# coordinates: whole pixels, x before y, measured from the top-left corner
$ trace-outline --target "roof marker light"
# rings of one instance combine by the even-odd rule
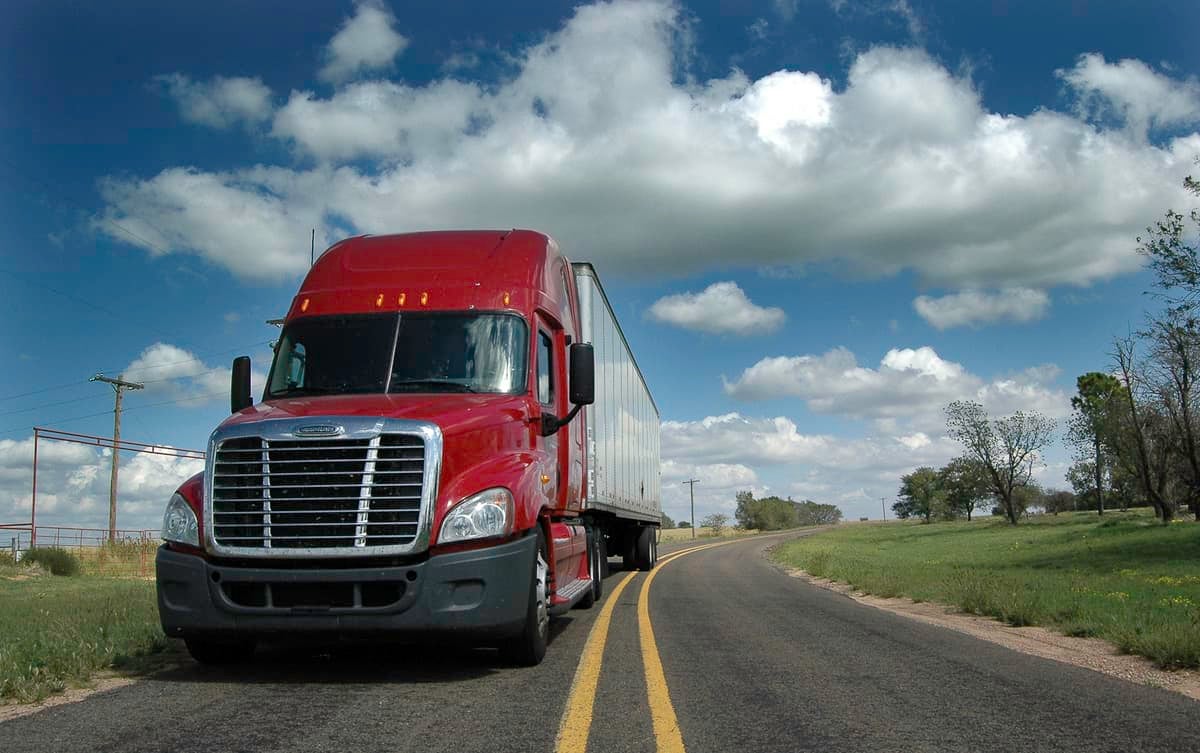
[[[381,292],[376,299],[376,306],[381,307],[384,300],[384,296]]]
[[[510,295],[507,291],[503,295],[503,303],[505,306],[509,305],[510,301]]]
[[[310,299],[306,298],[302,301],[300,308],[301,312],[306,312],[309,307]]]
[[[428,292],[422,292],[420,296],[420,302],[423,306],[427,304],[429,296]]]
[[[401,292],[398,297],[398,306],[405,306],[406,297],[406,293]]]

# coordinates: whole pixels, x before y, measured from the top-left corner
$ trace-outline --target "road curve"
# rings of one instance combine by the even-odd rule
[[[1018,653],[960,634],[876,610],[780,573],[762,555],[775,538],[746,540],[687,553],[660,565],[648,596],[648,614],[679,738],[688,751],[1200,751],[1195,702],[1174,694]],[[421,647],[363,647],[333,651],[272,651],[245,668],[216,670],[187,663],[126,687],[0,724],[0,748],[6,751],[288,751],[552,751],[589,631],[601,610],[599,606],[556,620],[548,657],[538,668],[514,669],[499,664],[493,652]],[[647,574],[636,574],[613,603],[587,738],[587,750],[597,753],[667,750],[663,733],[651,721],[664,699],[649,701],[637,605]],[[615,572],[605,584],[609,592],[624,575]],[[662,548],[662,557],[691,543]]]

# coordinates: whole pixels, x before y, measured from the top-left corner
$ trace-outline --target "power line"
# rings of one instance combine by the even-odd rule
[[[0,397],[0,401],[11,400],[66,388],[73,387],[78,385],[87,384],[89,380],[80,380],[75,382],[53,386],[18,394]]]
[[[143,405],[137,405],[124,409],[125,413],[138,410],[212,399],[227,395],[226,391],[196,396],[192,396]],[[100,412],[56,420],[43,426],[48,428],[66,423],[107,415],[111,415],[113,411],[109,410]],[[23,426],[0,430],[0,435],[6,435],[29,430],[33,428],[32,426]]]

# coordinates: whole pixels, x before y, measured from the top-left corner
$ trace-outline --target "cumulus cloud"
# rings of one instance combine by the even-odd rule
[[[147,180],[103,180],[99,188],[107,206],[92,224],[94,229],[117,240],[134,244],[156,256],[172,253],[189,253],[202,256],[244,278],[254,280],[278,280],[304,271],[309,266],[309,229],[317,227],[317,242],[327,246],[330,239],[318,197],[308,193],[319,179],[318,173],[308,173],[302,189],[290,171],[265,169],[236,173],[208,173],[189,168],[170,168]],[[287,197],[272,188],[278,178]]]
[[[662,429],[662,453],[667,462],[705,466],[721,462],[749,468],[786,464],[807,468],[863,472],[894,478],[894,469],[931,463],[938,458],[950,458],[959,446],[943,436],[929,437],[917,442],[912,436],[898,437],[884,435],[848,438],[825,434],[805,434],[799,431],[796,423],[787,417],[753,418],[735,412],[694,421],[664,421]]]
[[[450,156],[474,117],[479,115],[480,89],[476,85],[447,80],[417,89],[385,81],[361,82],[341,89],[330,99],[319,99],[311,92],[293,92],[288,102],[275,116],[271,135],[289,141],[302,151],[323,160],[332,160],[382,156],[412,160],[419,155],[425,159]]]
[[[1200,83],[1193,77],[1183,80],[1175,79],[1154,70],[1143,62],[1135,59],[1125,59],[1110,64],[1101,53],[1082,54],[1072,69],[1060,69],[1055,72],[1078,96],[1078,107],[1081,115],[1115,116],[1125,123],[1128,129],[1143,140],[1150,130],[1176,126],[1188,126],[1200,122]]]
[[[42,439],[38,446],[38,525],[107,528],[110,451],[75,444]],[[118,492],[118,526],[123,529],[156,529],[161,523],[161,516],[167,500],[179,483],[203,469],[203,462],[159,454],[122,453]],[[0,522],[26,521],[30,520],[33,438],[20,440],[0,440]]]
[[[1038,410],[1056,418],[1069,413],[1069,397],[1049,384],[1057,374],[1055,367],[1043,367],[987,381],[969,372],[959,364],[941,358],[932,347],[889,349],[876,369],[859,366],[853,353],[845,348],[836,348],[821,355],[765,358],[748,368],[734,382],[725,381],[725,393],[742,400],[758,400],[785,397],[800,397],[815,412],[861,419],[908,419],[918,428],[944,426],[943,407],[957,398],[981,401],[988,410],[1001,416],[1022,408]]]
[[[377,0],[368,0],[357,5],[354,16],[346,20],[328,44],[324,52],[326,62],[319,72],[320,79],[337,83],[363,72],[390,68],[394,60],[409,44],[409,40],[394,30],[395,17]]]
[[[654,303],[649,310],[650,317],[657,321],[688,329],[717,334],[738,334],[742,335],[765,334],[776,330],[784,323],[786,316],[782,309],[760,307],[751,302],[739,286],[733,282],[719,282],[711,285],[699,293],[687,293],[665,296]]]
[[[218,76],[207,82],[194,81],[184,74],[174,73],[156,77],[155,82],[163,87],[168,96],[176,102],[181,116],[185,121],[220,129],[228,128],[239,123],[256,124],[269,118],[272,110],[271,91],[259,78]]]
[[[442,77],[416,87],[382,80],[343,87],[328,97],[295,93],[271,130],[320,163],[312,169],[256,167],[216,174],[175,167],[151,178],[107,180],[104,215],[153,242],[150,253],[193,252],[250,279],[279,279],[304,269],[302,232],[315,225],[325,235],[464,227],[536,227],[552,233],[573,257],[594,260],[610,273],[681,274],[730,265],[794,267],[829,262],[848,272],[883,277],[911,269],[923,283],[957,289],[1080,285],[1134,271],[1141,262],[1130,241],[1164,207],[1185,203],[1181,180],[1200,148],[1200,133],[1152,145],[1081,117],[1040,108],[1027,115],[991,112],[983,106],[973,80],[949,71],[921,50],[875,47],[853,58],[840,89],[814,72],[778,70],[753,80],[738,70],[706,82],[691,74],[688,26],[671,3],[620,1],[579,7],[565,25],[536,44],[510,52],[514,74],[487,88]],[[372,167],[331,163],[372,158]]]
[[[1050,304],[1049,295],[1044,291],[1022,288],[1011,288],[992,293],[978,290],[969,290],[934,298],[927,296],[918,296],[913,303],[914,309],[928,323],[940,330],[964,326],[972,326],[1001,321],[1025,323],[1044,318]]]
[[[232,372],[229,367],[208,365],[191,352],[165,342],[157,342],[147,348],[122,371],[122,377],[127,380],[143,383],[147,393],[173,394],[183,406],[197,406],[228,397]],[[261,391],[266,378],[263,373],[255,371],[252,375],[252,392],[256,394]]]

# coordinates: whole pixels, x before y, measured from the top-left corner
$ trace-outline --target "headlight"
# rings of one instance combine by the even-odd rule
[[[469,540],[503,536],[511,532],[513,513],[513,496],[506,488],[493,488],[478,493],[461,501],[450,511],[442,525],[438,540],[439,545]]]
[[[176,493],[171,497],[164,514],[161,538],[166,541],[184,544],[199,547],[199,539],[197,518],[191,507],[180,494]]]

